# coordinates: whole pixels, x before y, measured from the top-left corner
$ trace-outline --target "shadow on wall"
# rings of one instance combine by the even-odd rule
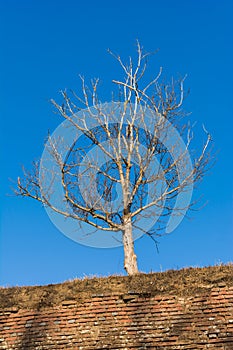
[[[47,298],[49,293],[46,290],[41,297],[34,310],[30,310],[30,314],[28,313],[24,327],[25,330],[19,342],[17,349],[20,350],[31,349],[35,349],[42,344],[44,345],[40,348],[46,349],[49,327],[50,329],[48,319],[45,318],[44,315],[39,312],[40,309],[45,306],[50,306]]]
[[[151,338],[148,334],[148,330],[154,332],[154,325],[150,318],[151,314],[150,312],[151,304],[151,299],[150,301],[151,293],[136,293],[131,291],[127,294],[123,295],[123,300],[125,304],[125,309],[126,315],[128,315],[130,319],[131,324],[135,329],[135,333],[134,346],[140,349],[145,349],[151,345]],[[147,330],[142,327],[142,319],[141,315],[143,315],[144,321],[147,326]]]

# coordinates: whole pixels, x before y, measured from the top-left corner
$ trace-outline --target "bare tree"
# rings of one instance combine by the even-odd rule
[[[76,130],[77,134],[70,148],[64,138],[49,136],[46,145],[47,153],[53,161],[53,166],[35,162],[31,173],[25,170],[23,179],[18,178],[17,195],[34,198],[64,217],[75,219],[80,223],[87,223],[97,230],[121,234],[125,257],[124,268],[130,276],[138,272],[137,259],[134,249],[134,232],[139,231],[154,237],[158,233],[157,229],[167,225],[167,217],[177,216],[179,222],[192,205],[190,199],[193,184],[201,180],[206,171],[209,160],[207,149],[211,137],[206,131],[206,139],[197,157],[190,161],[190,146],[193,136],[191,127],[183,122],[184,113],[182,107],[185,96],[183,85],[185,78],[167,83],[160,82],[162,70],[161,68],[154,79],[145,82],[148,54],[144,52],[138,42],[137,47],[137,58],[135,64],[130,57],[128,64],[123,63],[122,58],[111,53],[123,69],[124,79],[112,81],[117,87],[118,96],[108,104],[100,102],[97,95],[98,80],[92,81],[91,88],[87,87],[84,80],[81,76],[82,88],[82,98],[73,91],[62,91],[63,103],[51,102],[69,126]],[[53,185],[58,175],[62,192],[61,198],[55,198]],[[144,223],[152,217],[158,224],[148,229]],[[44,177],[48,178],[45,186]],[[167,228],[166,233],[173,230]]]

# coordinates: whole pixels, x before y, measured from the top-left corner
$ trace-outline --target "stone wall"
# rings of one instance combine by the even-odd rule
[[[140,274],[133,277],[116,276],[79,280],[56,285],[28,287],[0,288],[0,349],[83,349],[87,350],[96,349],[196,349],[212,349],[233,350],[233,269],[232,265],[214,267],[185,269],[178,271],[168,271],[163,273],[147,274]]]

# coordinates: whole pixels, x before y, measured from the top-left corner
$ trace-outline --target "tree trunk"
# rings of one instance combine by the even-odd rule
[[[132,233],[132,221],[130,216],[126,216],[123,220],[124,220],[123,236],[124,254],[125,259],[124,262],[124,267],[129,276],[138,273],[137,258],[137,257],[134,251],[134,245]]]

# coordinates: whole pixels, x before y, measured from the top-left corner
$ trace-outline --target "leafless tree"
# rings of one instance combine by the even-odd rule
[[[211,136],[204,129],[206,137],[198,156],[193,158],[190,164],[190,149],[193,133],[189,124],[184,122],[183,101],[185,97],[184,86],[184,78],[166,83],[161,82],[161,68],[155,78],[146,83],[145,75],[148,55],[137,42],[137,57],[135,62],[130,57],[128,65],[124,63],[120,57],[111,53],[123,69],[124,79],[111,81],[117,86],[117,98],[113,97],[112,104],[103,104],[99,101],[97,92],[98,80],[92,81],[90,89],[81,76],[82,96],[78,96],[74,91],[62,91],[63,103],[52,102],[58,112],[78,133],[79,139],[66,149],[66,158],[61,153],[61,148],[65,143],[63,138],[48,137],[46,145],[56,167],[35,163],[31,172],[25,171],[23,178],[18,178],[17,194],[35,199],[65,217],[89,224],[95,229],[115,233],[120,232],[124,249],[124,267],[129,275],[138,273],[137,258],[134,249],[134,230],[139,230],[153,238],[158,232],[155,227],[148,230],[140,221],[142,217],[159,219],[159,228],[168,216],[183,216],[192,205],[190,201],[190,188],[197,182],[201,180],[207,169],[209,158],[207,151]],[[52,186],[58,174],[63,191],[62,203],[53,199]],[[49,183],[44,189],[41,184],[43,176],[49,173]],[[176,201],[181,194],[188,195],[188,201]],[[176,134],[179,129],[179,138]]]

